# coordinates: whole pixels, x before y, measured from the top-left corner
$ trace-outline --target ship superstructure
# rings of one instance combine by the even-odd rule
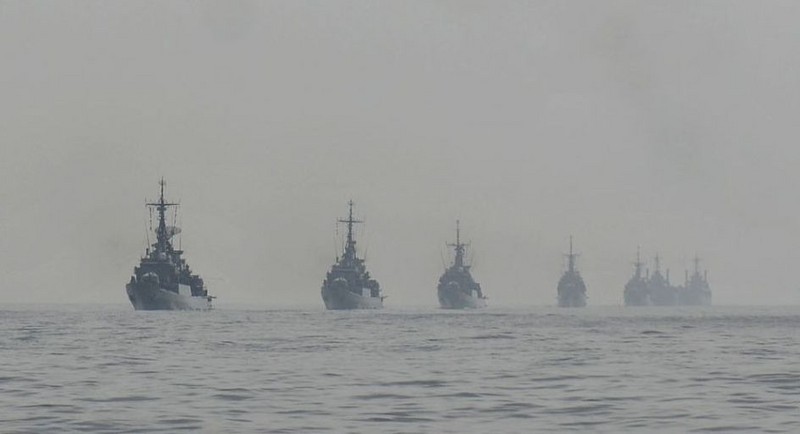
[[[634,274],[630,279],[625,286],[624,295],[625,306],[647,306],[652,304],[650,300],[647,284],[647,279],[643,272],[644,270],[644,265],[641,260],[638,248],[636,260],[634,263]]]
[[[179,204],[167,202],[164,197],[165,180],[160,181],[160,199],[156,202],[145,204],[158,212],[158,225],[156,229],[156,242],[146,249],[145,255],[140,261],[126,287],[127,296],[136,310],[209,310],[212,306],[212,301],[201,277],[192,273],[190,267],[182,257],[183,251],[174,248],[171,239],[181,231],[176,226],[167,226],[166,213],[168,208],[175,208]]]
[[[666,274],[662,273],[660,263],[660,256],[657,254],[654,259],[654,270],[648,281],[648,290],[652,304],[658,306],[673,306],[678,304],[678,293],[677,288],[671,285],[669,279],[669,270],[666,271]]]
[[[454,260],[452,265],[446,269],[440,278],[437,289],[437,293],[441,309],[457,309],[480,308],[487,307],[486,298],[482,292],[480,285],[473,278],[471,274],[471,266],[465,263],[465,255],[468,244],[462,243],[460,239],[460,222],[456,220],[456,242],[448,245],[454,249]]]
[[[384,296],[378,282],[371,277],[365,266],[365,260],[357,257],[356,246],[353,230],[354,225],[362,222],[353,218],[353,201],[349,201],[349,217],[338,221],[347,225],[347,236],[344,251],[341,258],[337,257],[335,262],[325,277],[321,290],[322,298],[327,309],[332,310],[365,309],[383,309]]]
[[[567,258],[567,268],[560,279],[557,287],[558,303],[559,307],[585,307],[587,299],[587,291],[586,286],[576,266],[577,254],[573,252],[573,241],[570,235],[570,248],[569,253],[564,256]]]
[[[711,299],[712,295],[708,281],[707,270],[701,274],[700,269],[700,258],[695,255],[694,262],[694,271],[690,277],[688,270],[686,273],[685,283],[683,287],[678,288],[679,302],[680,305],[692,305],[707,306],[711,305]]]

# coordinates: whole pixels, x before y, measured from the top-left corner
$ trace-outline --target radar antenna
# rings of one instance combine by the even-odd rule
[[[459,268],[464,267],[464,254],[468,243],[461,243],[460,238],[460,220],[456,220],[456,242],[447,244],[447,246],[454,248],[455,252],[454,266]]]
[[[159,224],[156,230],[157,240],[154,245],[156,253],[164,253],[173,250],[172,246],[169,240],[171,236],[167,228],[166,221],[166,210],[170,207],[176,207],[180,204],[166,202],[164,196],[164,191],[166,184],[163,176],[159,183],[160,187],[160,197],[158,202],[147,203],[146,206],[154,208],[158,211]]]

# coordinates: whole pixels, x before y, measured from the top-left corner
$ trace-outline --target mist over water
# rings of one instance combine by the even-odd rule
[[[135,312],[123,307],[85,307],[4,308],[0,313],[0,425],[5,432],[259,432],[305,433],[310,432],[499,432],[576,431],[609,432],[692,431],[797,432],[800,428],[800,369],[795,362],[800,358],[800,313],[794,308],[601,308],[573,309],[541,308],[448,312],[435,309],[387,309],[383,311],[325,312],[320,308],[289,310],[219,310],[208,312]]]
[[[348,199],[356,200],[356,215],[367,220],[359,246],[369,249],[368,267],[396,305],[422,305],[440,272],[440,251],[459,217],[476,256],[475,276],[495,302],[551,305],[569,235],[573,235],[592,304],[618,304],[638,244],[649,261],[658,252],[677,281],[699,253],[720,304],[783,304],[800,302],[796,275],[784,272],[799,262],[796,186],[800,183],[797,117],[800,61],[797,25],[800,3],[728,0],[724,2],[595,0],[389,2],[217,1],[121,2],[2,1],[0,13],[0,217],[0,273],[9,284],[4,302],[113,303],[145,248],[146,200],[157,197],[159,178],[167,178],[167,197],[181,203],[180,221],[186,260],[222,300],[268,306],[317,303],[319,282],[334,258],[335,220],[345,214]],[[91,284],[76,292],[62,284],[69,275],[91,276]]]
[[[800,432],[799,307],[798,265],[800,158],[799,2],[578,0],[381,2],[367,1],[0,1],[0,291],[3,303],[33,303],[35,307],[0,305],[0,432],[367,432],[371,433],[743,431]],[[180,247],[193,271],[203,277],[219,308],[211,312],[132,312],[123,288],[148,245],[146,199],[154,200],[164,176],[167,200],[179,202]],[[335,221],[345,215],[350,198],[356,202],[358,252],[388,298],[384,312],[324,312],[319,287],[340,249]],[[658,253],[677,284],[697,254],[708,271],[714,304],[781,307],[620,308],[638,246],[651,269]],[[472,275],[489,297],[490,308],[475,313],[434,310],[443,254],[458,218],[469,248]],[[574,239],[590,307],[582,310],[508,306],[553,305],[570,234]]]

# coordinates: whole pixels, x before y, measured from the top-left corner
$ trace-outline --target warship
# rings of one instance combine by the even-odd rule
[[[447,268],[439,280],[437,291],[439,302],[442,309],[457,309],[482,308],[487,306],[486,298],[483,294],[480,286],[472,277],[470,271],[471,266],[465,264],[464,258],[466,250],[467,244],[460,242],[460,222],[456,220],[456,243],[446,245],[454,248],[455,254],[453,264]]]
[[[700,259],[695,255],[694,262],[695,267],[694,272],[690,277],[688,270],[685,273],[685,283],[683,287],[678,288],[679,305],[696,306],[711,306],[711,292],[707,275],[707,269],[701,276],[699,263]]]
[[[557,289],[558,297],[558,307],[586,307],[586,286],[579,272],[576,267],[576,259],[578,255],[573,252],[573,243],[571,235],[570,237],[570,247],[569,254],[565,255],[567,259],[567,269],[562,276],[559,281]]]
[[[654,271],[648,280],[648,291],[651,303],[656,306],[673,306],[678,305],[678,293],[677,288],[671,285],[669,279],[669,269],[664,275],[661,271],[660,266],[660,258],[658,254],[654,257]]]
[[[695,257],[695,272],[690,276],[687,270],[685,274],[685,282],[683,286],[675,286],[670,283],[669,270],[663,275],[660,268],[660,257],[656,254],[654,271],[652,275],[648,271],[643,279],[642,274],[643,263],[639,260],[639,254],[637,250],[637,258],[634,275],[625,286],[624,299],[626,306],[707,306],[711,305],[711,292],[707,277],[707,271],[701,274],[699,265],[700,259]]]
[[[381,309],[385,298],[378,282],[371,277],[365,266],[365,260],[357,257],[356,244],[353,233],[353,225],[362,222],[353,218],[353,201],[349,201],[349,217],[345,220],[341,218],[338,222],[347,224],[347,237],[344,252],[341,258],[337,257],[335,262],[323,282],[321,293],[326,309],[331,310],[372,309]]]
[[[178,204],[166,202],[164,196],[165,180],[160,181],[160,197],[158,202],[145,204],[151,209],[155,208],[158,213],[158,225],[156,229],[156,242],[146,249],[145,256],[141,258],[139,266],[134,268],[134,272],[126,288],[127,295],[136,310],[211,310],[213,297],[209,295],[202,278],[192,272],[182,255],[184,251],[174,248],[171,239],[181,231],[178,227],[166,225],[166,210],[171,207],[177,208]]]
[[[650,300],[647,284],[647,280],[643,274],[643,263],[641,262],[639,249],[637,249],[637,255],[636,260],[634,263],[634,274],[627,283],[624,290],[624,301],[626,306],[647,306],[652,304]]]

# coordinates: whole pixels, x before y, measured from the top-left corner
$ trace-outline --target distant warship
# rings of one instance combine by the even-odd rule
[[[338,221],[347,224],[347,237],[344,252],[341,258],[337,257],[336,262],[326,276],[321,289],[321,294],[327,309],[332,310],[365,309],[382,309],[384,297],[377,281],[371,278],[364,265],[364,260],[357,257],[356,252],[356,242],[353,235],[353,225],[362,222],[353,219],[353,202],[349,201],[349,219]]]
[[[569,254],[565,255],[568,260],[567,269],[562,276],[559,281],[557,289],[558,297],[558,303],[559,307],[585,307],[587,298],[586,291],[586,286],[579,272],[576,267],[576,260],[577,254],[573,253],[573,246],[572,237],[570,237],[570,247]]]
[[[666,271],[666,275],[661,272],[660,265],[660,257],[656,254],[654,261],[654,273],[649,277],[648,284],[648,291],[652,304],[656,306],[673,306],[678,305],[678,293],[677,288],[671,285],[669,279],[669,270]]]
[[[625,306],[689,306],[694,305],[707,306],[711,304],[711,292],[707,278],[707,272],[701,275],[699,267],[699,258],[695,258],[695,272],[690,276],[687,270],[684,286],[675,286],[670,283],[668,270],[663,275],[660,266],[660,257],[656,254],[654,271],[652,275],[648,272],[646,276],[642,277],[642,264],[637,251],[637,260],[635,264],[635,274],[625,286],[624,296]]]
[[[157,241],[147,250],[138,267],[134,267],[134,273],[126,287],[128,297],[136,310],[210,310],[212,299],[205,288],[202,278],[192,273],[184,258],[180,258],[184,251],[174,249],[170,239],[181,231],[178,227],[167,226],[165,216],[168,207],[177,207],[178,203],[167,203],[164,198],[164,188],[166,184],[163,179],[159,182],[161,189],[159,201],[155,203],[146,203],[148,207],[155,208],[158,213],[158,226],[156,230]]]
[[[699,266],[700,260],[697,256],[694,259],[695,270],[690,278],[688,270],[686,273],[685,283],[683,287],[678,288],[679,302],[680,305],[688,305],[711,306],[711,292],[707,277],[707,271],[701,275]]]
[[[483,294],[480,286],[472,277],[470,271],[471,265],[465,265],[464,256],[467,245],[460,242],[460,228],[459,221],[457,221],[456,230],[456,243],[447,245],[455,249],[455,256],[453,264],[445,270],[444,274],[440,277],[437,292],[440,305],[442,309],[451,309],[482,308],[487,306],[486,298]]]
[[[625,286],[624,295],[625,306],[647,306],[651,304],[647,286],[647,280],[643,274],[643,264],[640,259],[640,254],[638,248],[636,262],[634,262],[634,274]]]

